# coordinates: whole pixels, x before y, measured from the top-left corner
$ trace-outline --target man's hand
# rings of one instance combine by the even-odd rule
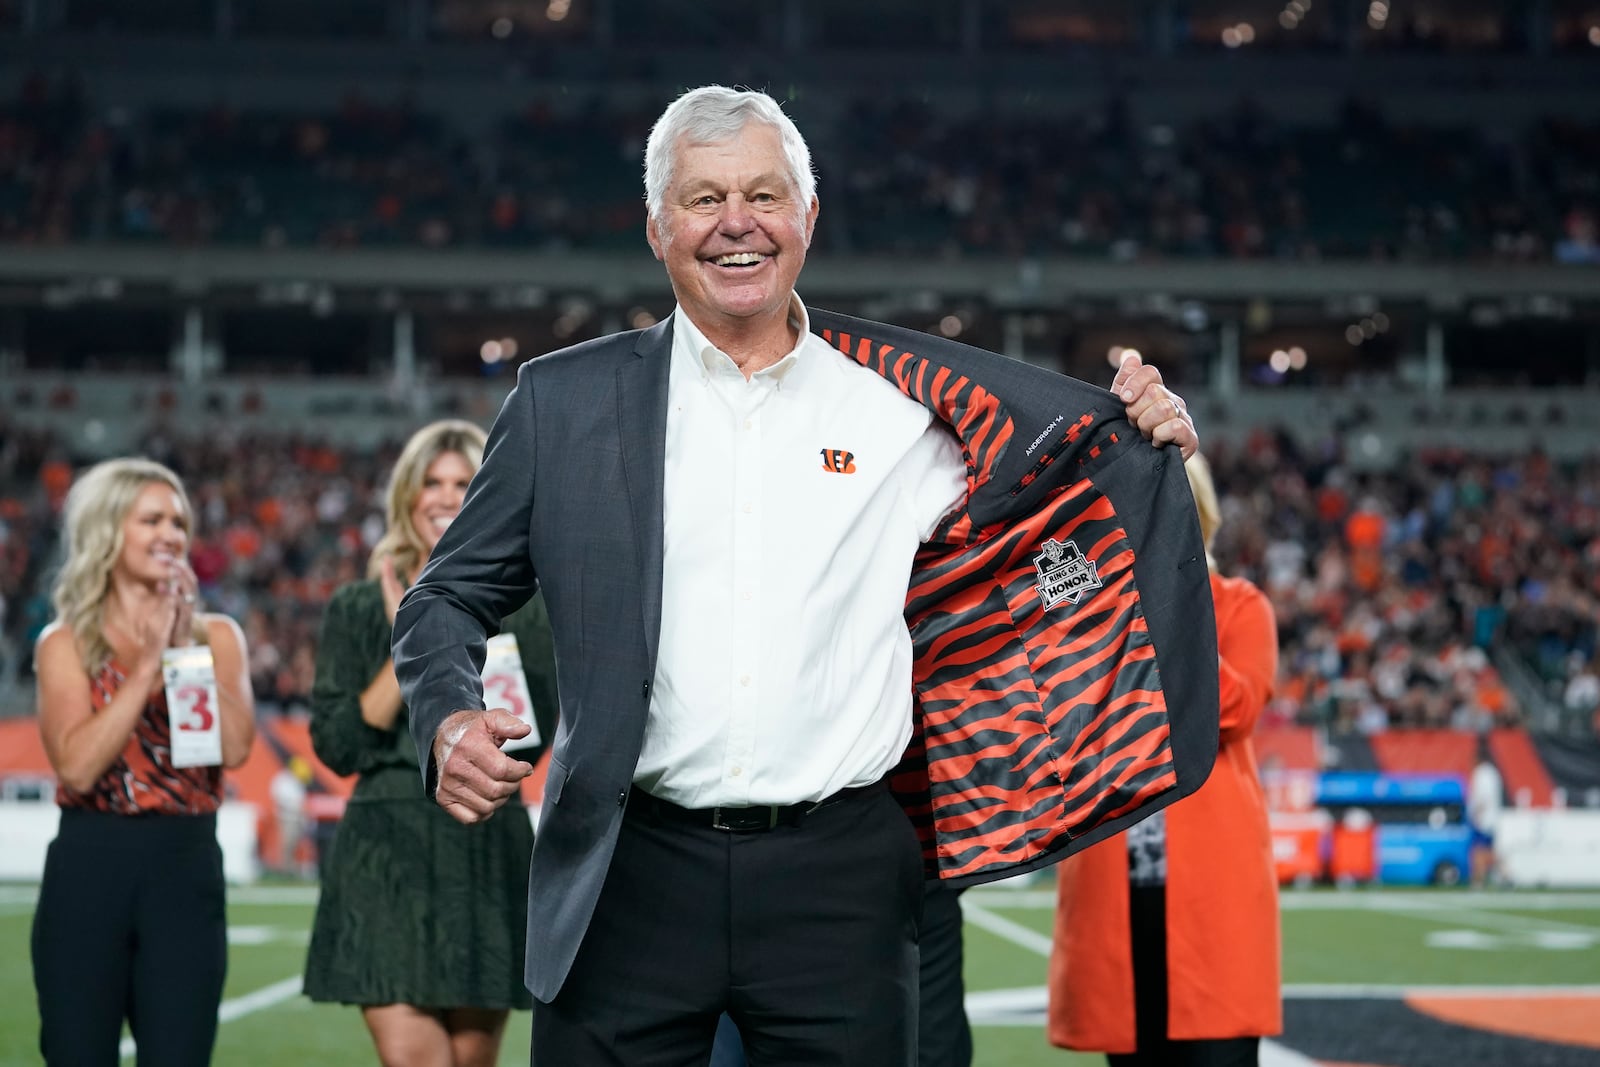
[[[464,710],[455,712],[443,721],[436,733],[433,748],[437,777],[436,801],[445,811],[460,822],[470,824],[484,821],[511,796],[519,791],[521,780],[533,772],[531,766],[500,751],[501,742],[526,736],[531,728],[503,709],[491,709],[487,711]]]
[[[1125,403],[1127,416],[1147,439],[1156,445],[1174,444],[1179,447],[1185,461],[1198,449],[1198,438],[1192,419],[1182,398],[1163,385],[1161,372],[1154,366],[1146,365],[1136,352],[1129,352],[1123,359],[1110,390]]]

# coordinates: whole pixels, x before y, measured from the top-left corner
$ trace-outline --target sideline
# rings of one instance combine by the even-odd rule
[[[1477,890],[1431,889],[1409,890],[1394,889],[1318,890],[1303,891],[1284,888],[1279,893],[1280,911],[1350,910],[1354,911],[1455,909],[1462,910],[1477,908],[1512,911],[1573,910],[1600,909],[1600,895],[1591,891],[1559,892],[1513,889],[1481,891]],[[963,901],[970,900],[991,908],[1010,910],[1055,909],[1057,892],[1053,889],[1013,889],[1002,882],[970,889],[962,894]]]

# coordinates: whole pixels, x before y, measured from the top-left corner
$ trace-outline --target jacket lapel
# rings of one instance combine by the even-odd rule
[[[661,621],[664,538],[664,467],[668,388],[672,334],[670,317],[639,335],[632,357],[625,359],[617,369],[619,432],[632,521],[641,567],[639,587],[642,618],[650,665],[655,665]]]

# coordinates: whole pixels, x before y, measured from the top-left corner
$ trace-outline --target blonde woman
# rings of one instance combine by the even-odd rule
[[[482,825],[460,825],[424,795],[407,718],[390,657],[392,626],[398,602],[459,510],[484,449],[485,433],[473,423],[449,420],[425,426],[408,441],[395,465],[387,495],[387,532],[371,553],[367,579],[338,589],[328,605],[319,642],[310,729],[317,754],[335,773],[360,775],[331,847],[309,949],[305,990],[312,1000],[358,1004],[385,1067],[475,1067],[495,1064],[509,1009],[532,1006],[523,982],[528,874],[533,838],[529,816],[521,805],[510,805]],[[551,739],[556,709],[552,644],[542,601],[536,598],[502,624],[502,632],[515,633],[541,737]],[[541,750],[537,746],[513,754],[532,762]]]
[[[193,515],[184,488],[173,471],[149,460],[128,458],[100,462],[71,487],[65,510],[65,561],[54,590],[55,619],[37,641],[38,721],[45,750],[58,780],[59,830],[49,849],[32,934],[34,976],[41,1019],[41,1052],[48,1065],[115,1065],[124,1018],[131,1025],[141,1067],[199,1067],[210,1062],[226,965],[224,884],[214,816],[222,800],[222,769],[244,763],[254,738],[253,701],[242,634],[231,618],[198,612],[196,579],[187,561]],[[204,697],[169,715],[161,665],[166,649],[209,645],[215,673],[215,707]],[[181,716],[180,726],[220,734],[221,765],[174,766],[172,719]]]

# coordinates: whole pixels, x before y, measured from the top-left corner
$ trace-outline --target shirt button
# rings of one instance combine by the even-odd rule
[[[752,599],[752,594],[749,590],[745,590],[747,591],[742,592],[741,597],[743,600],[748,601]]]
[[[750,676],[747,674],[741,676],[739,680],[741,685],[746,687],[750,685]]]
[[[753,510],[753,503],[746,502],[742,507],[743,513],[751,513]]]
[[[753,425],[753,420],[748,418],[744,420],[743,425],[744,429],[748,430],[752,429]]]
[[[736,766],[731,769],[731,776],[736,777],[742,775],[742,768]]]

